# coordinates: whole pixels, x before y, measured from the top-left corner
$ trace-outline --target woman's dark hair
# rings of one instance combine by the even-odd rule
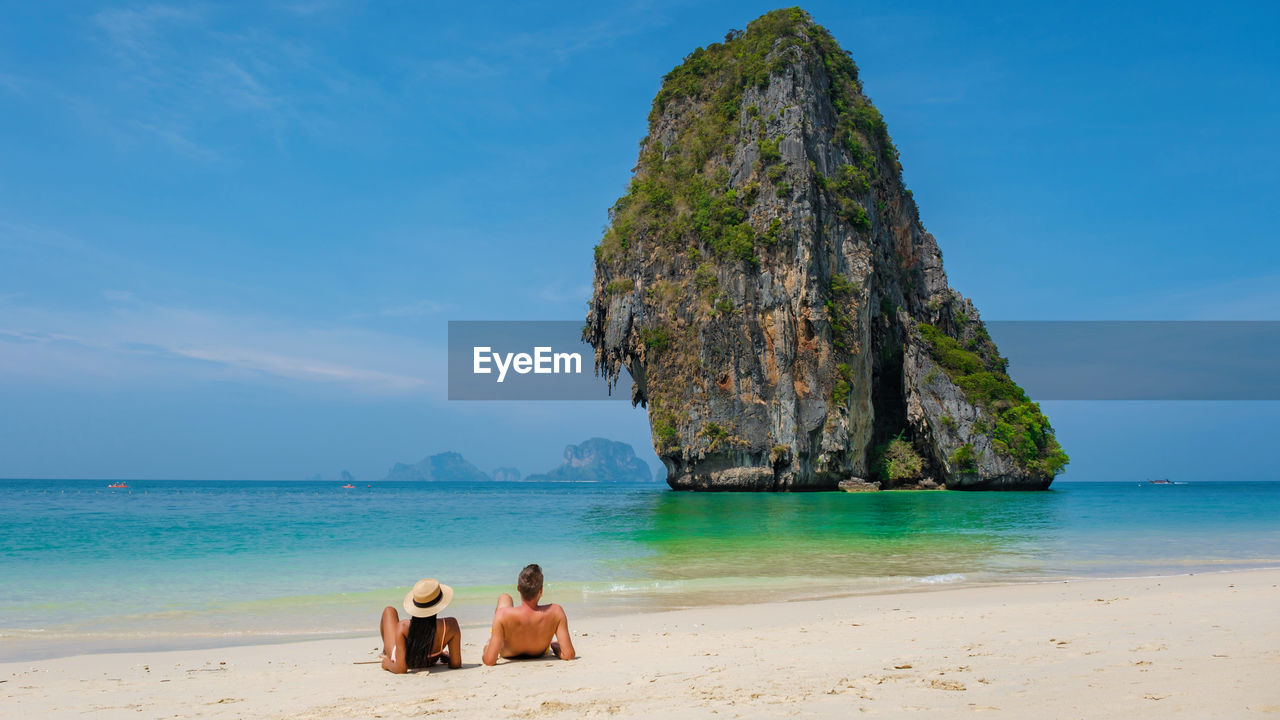
[[[406,638],[405,660],[407,668],[412,669],[424,668],[428,666],[434,643],[437,627],[437,617],[433,615],[428,617],[411,617],[409,629]]]

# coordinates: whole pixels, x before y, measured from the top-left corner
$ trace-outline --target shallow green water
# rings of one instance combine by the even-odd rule
[[[408,585],[422,576],[436,576],[458,590],[452,612],[466,624],[483,624],[498,591],[510,591],[517,571],[528,562],[542,563],[548,579],[547,597],[584,613],[755,599],[1079,576],[1151,575],[1280,564],[1280,483],[1194,483],[1179,485],[1060,483],[1040,493],[887,492],[760,495],[672,493],[657,485],[381,483],[344,490],[334,483],[131,482],[128,490],[109,490],[102,481],[2,481],[0,487],[0,660],[90,650],[207,645],[370,632],[382,605],[397,605]]]

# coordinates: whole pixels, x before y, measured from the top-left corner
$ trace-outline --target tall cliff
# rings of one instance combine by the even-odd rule
[[[707,48],[698,48],[664,78],[628,191],[610,210],[610,225],[595,252],[595,280],[584,336],[595,347],[597,371],[615,380],[624,366],[634,379],[632,403],[647,405],[655,448],[675,489],[726,490],[833,489],[841,479],[870,478],[886,487],[1045,489],[1067,461],[1046,418],[1005,373],[1006,367],[972,303],[949,287],[936,241],[921,222],[884,121],[864,93],[854,61],[805,11],[795,8],[770,12]]]

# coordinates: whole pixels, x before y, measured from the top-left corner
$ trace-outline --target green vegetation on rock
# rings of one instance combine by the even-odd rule
[[[865,169],[851,165],[843,165],[834,183],[834,188],[838,193],[853,195],[866,194],[870,189],[870,179]]]
[[[627,193],[610,210],[611,223],[595,253],[597,261],[609,264],[624,259],[637,248],[636,237],[645,236],[650,251],[660,255],[680,252],[687,247],[703,247],[717,260],[760,266],[758,247],[776,244],[777,232],[752,227],[748,212],[756,201],[759,186],[739,194],[729,187],[726,166],[735,149],[757,132],[758,174],[770,182],[779,197],[789,197],[793,191],[779,147],[780,137],[765,137],[757,105],[741,106],[743,93],[750,88],[764,89],[773,75],[785,72],[796,62],[821,62],[830,80],[830,99],[839,117],[836,142],[848,151],[855,164],[843,166],[829,184],[844,217],[862,232],[871,227],[865,208],[848,196],[867,194],[871,178],[877,177],[877,146],[885,162],[896,162],[897,155],[880,114],[862,94],[856,64],[823,27],[813,24],[803,9],[790,8],[772,11],[751,22],[745,31],[731,31],[723,42],[696,49],[666,76],[649,115],[651,135],[666,113],[684,113],[689,124],[665,146],[655,141],[646,145]],[[708,182],[709,167],[717,167],[712,182]]]
[[[618,294],[623,294],[631,292],[634,288],[634,281],[629,278],[621,278],[609,282],[605,289],[606,293],[611,295]]]
[[[908,440],[904,438],[902,432],[898,434],[888,442],[876,448],[872,453],[872,471],[882,483],[890,483],[921,478],[924,462]]]
[[[782,230],[782,224],[780,218],[774,218],[770,223],[765,234],[761,240],[771,246],[776,245]]]
[[[837,379],[833,387],[832,396],[832,405],[838,407],[842,407],[847,403],[852,386],[853,379],[853,371],[847,363],[842,363],[837,366]]]
[[[675,446],[678,442],[678,435],[673,423],[664,419],[655,422],[653,429],[654,436],[658,442],[660,450],[666,448]]]
[[[831,328],[833,344],[838,348],[849,352],[851,340],[850,336],[853,326],[853,321],[848,310],[848,306],[851,299],[858,291],[857,284],[850,281],[839,273],[832,273],[829,284],[829,296],[825,304]]]
[[[840,203],[840,216],[847,221],[857,229],[864,231],[870,229],[871,225],[868,215],[862,205],[855,200],[847,198],[841,198]]]
[[[971,444],[966,443],[953,451],[948,459],[951,464],[955,469],[963,471],[971,471],[975,469],[977,459]]]
[[[1061,471],[1070,460],[1055,438],[1052,428],[1037,403],[1032,402],[1021,388],[1004,372],[1006,364],[1001,357],[990,362],[977,352],[961,346],[960,342],[929,324],[919,323],[918,328],[929,348],[930,354],[955,384],[963,390],[967,400],[984,411],[990,417],[994,427],[990,428],[993,446],[1014,458],[1022,467],[1051,477]],[[962,467],[973,462],[973,449],[966,444],[968,454],[958,459],[952,457],[952,463]],[[974,346],[991,345],[983,331]]]
[[[778,148],[779,138],[765,138],[758,141],[759,159],[761,164],[766,166],[773,165],[781,161],[781,155]]]
[[[647,348],[660,352],[666,350],[671,343],[671,339],[670,335],[664,328],[658,327],[644,328],[641,332],[641,339]]]

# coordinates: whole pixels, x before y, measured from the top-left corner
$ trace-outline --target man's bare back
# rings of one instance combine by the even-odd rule
[[[576,655],[570,638],[565,610],[558,604],[538,605],[541,595],[541,569],[531,564],[521,575],[522,602],[516,605],[510,595],[502,593],[495,610],[490,639],[485,646],[482,659],[486,665],[494,665],[499,658],[540,657],[550,651],[562,659],[571,661]],[[537,583],[535,587],[527,587],[526,575]],[[526,597],[526,591],[533,596]]]

